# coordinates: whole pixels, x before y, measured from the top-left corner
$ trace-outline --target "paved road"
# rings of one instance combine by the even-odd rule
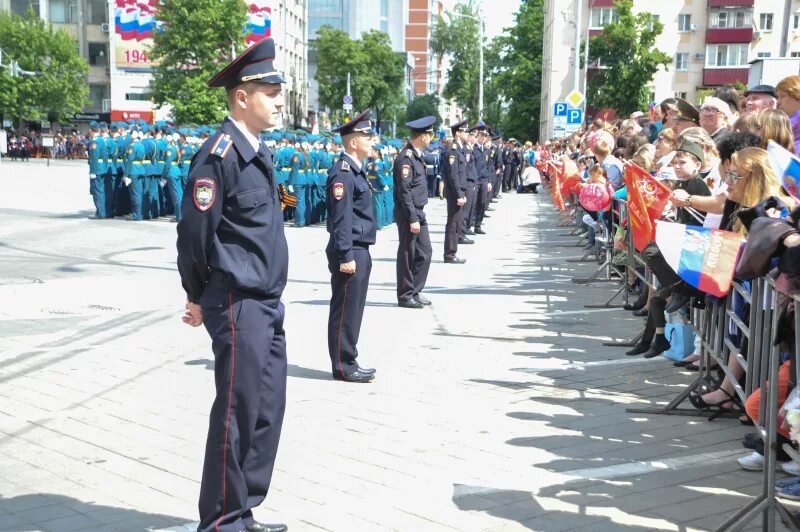
[[[393,226],[380,232],[373,252],[374,268],[360,345],[361,362],[378,369],[378,379],[368,386],[331,381],[325,330],[330,289],[323,251],[327,236],[323,227],[289,228],[290,280],[286,293],[289,372],[287,413],[272,491],[257,517],[288,522],[292,531],[410,531],[705,530],[715,527],[759,489],[760,475],[738,470],[739,438],[747,431],[735,421],[625,413],[626,406],[665,403],[693,378],[662,360],[629,359],[601,342],[631,337],[642,324],[618,309],[584,310],[585,303],[603,303],[614,291],[609,285],[579,286],[570,281],[591,271],[591,265],[566,262],[579,254],[543,195],[507,195],[487,222],[488,235],[462,250],[467,265],[443,265],[441,255],[445,206],[435,199],[429,207],[435,253],[427,294],[434,306],[419,311],[395,307],[394,256],[398,237]],[[183,297],[175,267],[175,230],[173,222],[88,221],[92,209],[83,165],[16,164],[0,162],[0,474],[0,530],[189,530],[195,518],[208,409],[212,399],[212,358],[207,334],[180,323]]]

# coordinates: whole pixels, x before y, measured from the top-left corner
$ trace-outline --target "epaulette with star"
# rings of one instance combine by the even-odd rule
[[[226,134],[221,134],[212,146],[210,150],[211,154],[219,157],[222,159],[227,155],[233,145],[233,142],[230,136]]]

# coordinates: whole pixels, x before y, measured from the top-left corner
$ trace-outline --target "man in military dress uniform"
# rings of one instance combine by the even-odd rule
[[[199,502],[200,532],[284,532],[286,525],[264,525],[254,520],[252,509],[262,503],[268,492],[284,417],[287,369],[283,305],[280,300],[287,280],[288,255],[278,186],[269,154],[258,136],[261,130],[277,126],[284,103],[281,75],[274,69],[275,41],[266,38],[250,47],[209,81],[209,87],[225,87],[230,113],[218,131],[208,139],[193,160],[182,205],[183,218],[178,225],[178,267],[187,297],[185,323],[196,327],[204,324],[213,342],[216,396],[211,410]]]
[[[375,370],[360,367],[356,359],[358,355],[357,345],[363,316],[372,264],[369,249],[376,241],[376,223],[372,200],[372,191],[367,176],[367,170],[362,164],[371,151],[373,133],[370,118],[370,111],[366,110],[347,123],[332,131],[341,135],[344,151],[337,163],[332,167],[327,180],[327,229],[330,235],[326,251],[331,279],[332,295],[330,305],[328,327],[328,345],[334,379],[343,381],[365,383],[374,379]]]
[[[462,225],[462,219],[464,215],[468,189],[466,174],[466,159],[464,154],[466,138],[468,134],[467,120],[451,125],[451,131],[454,138],[452,144],[443,159],[444,163],[443,168],[444,193],[447,201],[447,220],[445,229],[444,252],[444,263],[462,264],[467,261],[456,256]]]
[[[428,201],[428,191],[425,160],[423,154],[432,140],[434,133],[433,126],[436,120],[435,116],[428,116],[406,124],[411,133],[411,140],[397,155],[394,168],[395,214],[399,237],[396,267],[397,271],[397,289],[398,303],[399,307],[419,309],[431,303],[421,295],[429,272],[432,250],[426,218],[423,210]]]

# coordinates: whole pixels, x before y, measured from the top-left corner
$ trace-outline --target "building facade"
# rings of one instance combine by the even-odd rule
[[[648,0],[634,0],[634,12],[650,12],[665,26],[662,34],[657,38],[656,47],[673,58],[672,64],[656,73],[651,84],[651,93],[654,101],[660,101],[668,97],[679,96],[695,102],[699,90],[739,82],[747,84],[750,62],[761,58],[800,57],[800,0],[675,0],[659,2]],[[545,28],[542,93],[543,104],[540,125],[540,138],[553,137],[553,105],[563,100],[574,87],[585,92],[586,80],[601,65],[589,65],[588,71],[581,71],[576,81],[574,74],[575,31],[579,31],[581,40],[601,33],[604,26],[615,19],[614,0],[547,0],[545,11]]]
[[[118,30],[117,24],[133,24],[138,30],[153,31],[157,14],[148,8],[149,2],[126,1],[123,9],[116,0],[0,0],[0,8],[22,15],[27,14],[29,8],[57,28],[63,28],[75,37],[80,53],[88,63],[89,104],[82,114],[99,114],[108,120],[142,119],[148,122],[169,118],[169,108],[155,109],[150,98],[152,90],[152,65],[147,58],[147,45],[153,41],[142,34],[132,37]],[[269,21],[271,36],[275,39],[277,52],[276,67],[284,73],[287,81],[284,120],[288,127],[308,127],[307,0],[245,0],[251,14],[259,10]],[[135,17],[120,19],[120,12],[130,15],[135,12]]]

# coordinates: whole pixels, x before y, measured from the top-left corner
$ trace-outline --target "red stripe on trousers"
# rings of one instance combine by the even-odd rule
[[[338,345],[338,349],[337,362],[339,371],[344,374],[342,367],[341,360],[341,344],[343,324],[346,303],[348,274],[343,274],[345,275],[344,286],[344,292],[343,297],[339,331]]]
[[[219,525],[226,512],[227,478],[228,441],[233,388],[235,369],[235,327],[233,314],[232,293],[228,292],[229,308],[229,317],[231,333],[231,374],[229,384],[228,404],[226,416],[223,452],[223,475],[222,479],[223,485],[223,495],[222,500],[221,515],[215,524],[215,530],[219,532]]]

